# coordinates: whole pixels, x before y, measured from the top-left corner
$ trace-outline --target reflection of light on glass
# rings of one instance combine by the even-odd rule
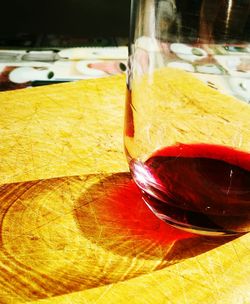
[[[134,163],[134,167],[135,177],[138,184],[143,188],[143,186],[147,186],[149,184],[147,183],[153,182],[154,184],[155,180],[152,177],[149,171],[139,163]]]
[[[229,0],[228,3],[227,13],[226,24],[226,32],[228,30],[230,18],[231,9],[232,9],[233,0]]]

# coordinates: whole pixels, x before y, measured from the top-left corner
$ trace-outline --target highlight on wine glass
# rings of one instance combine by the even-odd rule
[[[210,0],[196,1],[152,0],[133,0],[131,7],[131,24],[127,81],[127,93],[124,134],[125,151],[133,179],[140,189],[145,202],[155,215],[164,221],[178,228],[197,233],[214,236],[239,234],[250,231],[250,92],[249,88],[250,78],[248,67],[250,56],[250,34],[246,27],[250,17],[249,13],[250,1],[239,2]],[[240,65],[244,64],[244,70]]]

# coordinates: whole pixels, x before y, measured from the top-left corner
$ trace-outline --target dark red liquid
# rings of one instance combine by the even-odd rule
[[[175,225],[190,229],[197,229],[203,231],[223,233],[242,232],[250,231],[250,154],[235,150],[236,149],[221,146],[205,144],[197,144],[187,145],[181,144],[175,146],[163,148],[152,155],[144,164],[135,162],[131,168],[136,182],[143,191],[145,201],[160,218]]]

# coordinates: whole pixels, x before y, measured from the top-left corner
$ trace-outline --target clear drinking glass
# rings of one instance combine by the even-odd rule
[[[128,64],[127,91],[124,138],[125,149],[130,169],[134,180],[142,192],[145,202],[158,217],[174,226],[197,233],[211,235],[223,235],[248,232],[250,228],[250,74],[250,0],[244,0],[175,0],[132,0],[131,15],[131,27]]]

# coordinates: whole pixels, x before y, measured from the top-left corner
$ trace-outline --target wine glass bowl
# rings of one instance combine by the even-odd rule
[[[131,9],[131,29],[129,53],[124,139],[125,150],[133,179],[141,190],[144,201],[159,218],[179,228],[206,235],[230,235],[250,231],[250,95],[248,86],[250,81],[250,47],[247,27],[250,21],[249,13],[250,1],[234,6],[234,2],[200,1],[187,6],[187,1],[160,0],[134,0]]]

